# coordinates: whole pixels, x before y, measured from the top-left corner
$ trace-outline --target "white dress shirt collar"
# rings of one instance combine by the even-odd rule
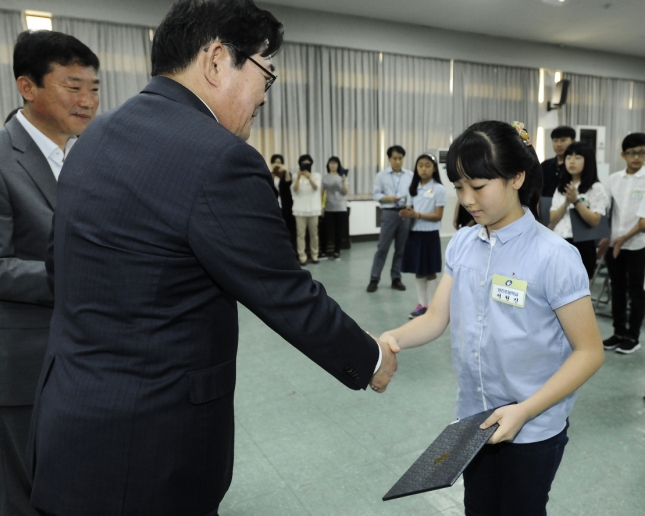
[[[203,103],[212,114],[216,121],[219,123],[219,121],[217,117],[213,111],[203,99],[197,95],[195,94],[199,100],[203,102]]]
[[[76,136],[70,137],[67,141],[64,152],[50,139],[38,129],[26,118],[21,109],[15,116],[40,150],[46,159],[57,181],[65,159],[77,139]]]

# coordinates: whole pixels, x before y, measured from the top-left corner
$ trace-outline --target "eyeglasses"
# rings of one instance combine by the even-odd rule
[[[265,76],[265,91],[266,93],[273,84],[278,77],[270,71],[265,67],[256,61],[251,57],[243,52],[238,48],[234,45],[229,43],[222,43],[225,45],[230,47],[234,49],[252,62],[257,66],[265,73],[269,76],[267,77]]]
[[[639,158],[645,157],[645,151],[641,151],[637,152],[633,151],[627,151],[626,150],[625,155],[631,158],[636,157],[641,157]]]

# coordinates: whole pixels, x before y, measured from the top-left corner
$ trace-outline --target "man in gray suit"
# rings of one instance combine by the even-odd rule
[[[44,260],[57,196],[57,179],[67,152],[94,117],[98,104],[98,58],[89,48],[71,36],[50,31],[20,33],[14,49],[14,71],[17,87],[25,102],[24,106],[0,131],[0,515],[18,516],[37,514],[29,505],[30,485],[24,458],[34,397],[47,343],[53,304],[53,293],[47,277]]]

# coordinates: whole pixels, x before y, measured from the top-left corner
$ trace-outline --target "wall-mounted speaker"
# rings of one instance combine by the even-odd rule
[[[547,102],[547,111],[549,111],[560,108],[566,104],[570,82],[569,80],[562,80],[555,84],[554,93],[553,93],[551,101]]]

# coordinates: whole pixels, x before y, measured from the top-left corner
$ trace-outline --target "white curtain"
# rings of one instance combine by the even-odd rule
[[[453,77],[454,83],[454,136],[457,136],[470,125],[476,122],[489,119],[499,120],[508,122],[517,121],[523,122],[530,135],[536,137],[538,122],[538,104],[539,70],[523,68],[471,63],[455,61]]]
[[[23,105],[23,100],[18,91],[15,83],[13,71],[13,51],[16,39],[20,32],[24,30],[21,12],[0,10],[0,123],[1,125],[11,111]]]
[[[620,156],[622,149],[621,144],[625,136],[632,132],[645,132],[645,83],[633,81],[564,73],[564,78],[570,81],[569,95],[562,112],[563,123],[570,126],[585,125],[606,126],[606,137],[605,160],[610,166],[610,173],[625,168],[625,163]]]
[[[375,53],[334,48],[323,47],[322,52],[323,84],[329,84],[323,90],[322,112],[325,121],[329,112],[329,123],[323,128],[325,161],[330,154],[340,157],[344,167],[351,169],[350,184],[352,193],[372,192],[376,164],[379,154],[377,134],[377,62]]]
[[[637,128],[632,132],[645,132],[645,82],[634,81],[633,83],[632,100],[630,113],[631,113],[630,119],[634,127]]]
[[[322,160],[322,147],[316,147],[314,139],[310,134],[314,131],[310,129],[312,116],[316,115],[315,104],[320,105],[320,98],[315,99],[314,80],[309,77],[308,68],[313,67],[319,60],[319,49],[314,46],[285,44],[280,53],[274,60],[277,71],[278,78],[267,94],[267,104],[261,109],[250,138],[249,143],[256,147],[268,160],[271,154],[278,153],[284,155],[287,167],[294,171],[299,155],[307,153],[311,154],[314,160],[314,170],[320,171],[320,164]]]
[[[449,147],[452,126],[453,106],[450,89],[450,61],[388,54],[382,54],[379,69],[379,126],[381,130],[381,161],[386,165],[385,151],[390,145],[399,144],[407,150],[406,168],[412,169],[418,155],[429,150],[434,153],[439,148]]]
[[[262,109],[250,141],[268,159],[273,152],[283,154],[289,168],[294,169],[299,154],[310,153],[314,160],[314,169],[323,172],[327,159],[334,154],[340,158],[344,167],[349,168],[351,193],[371,193],[376,172],[386,165],[385,151],[390,145],[401,144],[410,154],[408,166],[412,167],[413,160],[421,152],[449,145],[452,114],[449,89],[450,69],[449,61],[390,55],[331,47],[287,43],[275,59],[278,79],[268,94],[268,104]]]
[[[306,153],[311,154],[314,160],[313,171],[324,172],[326,162],[331,155],[339,156],[344,167],[350,169],[350,185],[352,193],[370,191],[378,158],[377,137],[377,53],[300,44],[286,43],[274,60],[278,78],[267,95],[267,105],[262,108],[249,142],[253,145],[268,159],[274,153],[283,154],[288,168],[295,171],[298,156]]]
[[[53,30],[72,35],[88,46],[99,57],[100,63],[99,78],[101,82],[100,87],[100,100],[99,113],[119,106],[129,98],[141,91],[150,79],[151,66],[150,62],[151,46],[150,34],[151,29],[147,27],[124,25],[62,17],[52,17]]]
[[[412,168],[417,155],[425,151],[448,147],[452,138],[472,123],[483,119],[522,120],[531,134],[535,134],[537,127],[539,70],[455,62],[454,67],[454,95],[451,91],[451,61],[291,43],[286,43],[274,61],[277,71],[278,79],[268,94],[268,103],[261,111],[249,141],[268,159],[274,153],[284,154],[288,168],[295,169],[298,156],[307,152],[313,156],[315,170],[322,172],[329,156],[336,154],[350,171],[351,193],[367,194],[371,192],[375,173],[388,164],[384,153],[390,145],[401,144],[408,152],[407,166]]]

